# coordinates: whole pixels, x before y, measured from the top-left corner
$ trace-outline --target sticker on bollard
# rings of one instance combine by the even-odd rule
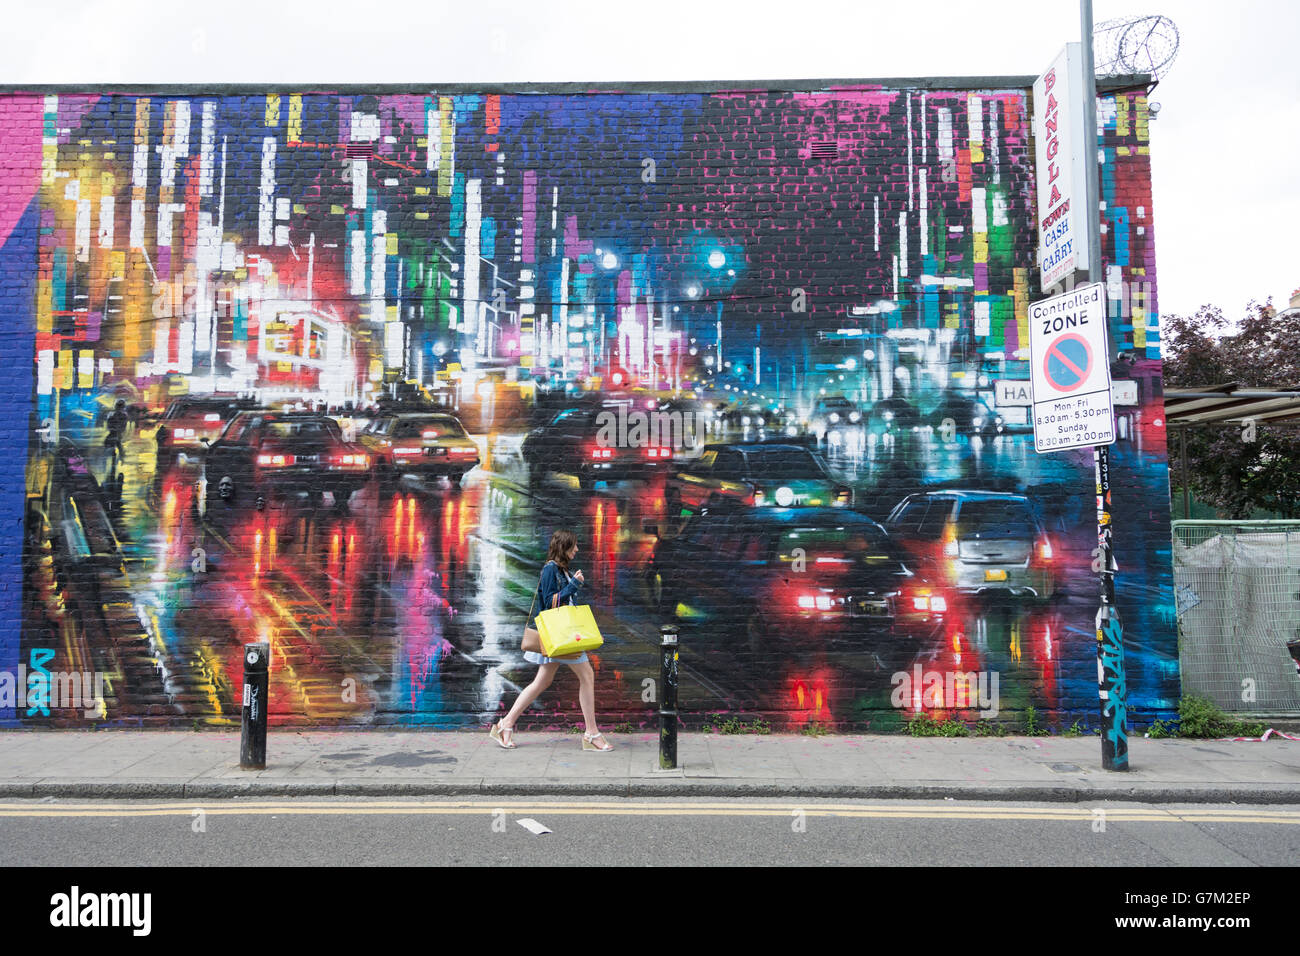
[[[265,769],[269,678],[269,643],[250,643],[245,645],[243,693],[241,723],[240,769]]]
[[[677,740],[678,640],[678,628],[675,624],[661,625],[661,703],[659,713],[659,768],[664,771],[677,769]]]

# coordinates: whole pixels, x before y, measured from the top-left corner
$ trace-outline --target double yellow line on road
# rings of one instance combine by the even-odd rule
[[[200,809],[205,815],[235,816],[344,815],[489,815],[493,813],[580,816],[652,816],[789,817],[798,812],[808,817],[830,817],[870,819],[1035,820],[1079,823],[1096,820],[1100,811],[1106,822],[1235,823],[1300,825],[1300,811],[1247,808],[1166,809],[1158,806],[1096,806],[1024,807],[1012,805],[975,806],[966,804],[930,805],[826,804],[812,802],[748,803],[661,801],[562,801],[515,799],[494,800],[404,801],[254,801],[234,803],[221,799],[211,802],[125,803],[105,802],[56,804],[0,803],[0,817],[41,817],[46,818],[191,816]]]

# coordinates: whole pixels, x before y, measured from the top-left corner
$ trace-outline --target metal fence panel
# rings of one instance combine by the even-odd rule
[[[1179,626],[1180,663],[1183,693],[1208,697],[1226,712],[1283,714],[1300,713],[1300,677],[1285,645],[1300,636],[1300,521],[1268,521],[1258,522],[1178,520],[1173,522],[1174,575]]]

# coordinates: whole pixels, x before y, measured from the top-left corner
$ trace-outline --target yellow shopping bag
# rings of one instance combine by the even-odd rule
[[[604,644],[590,607],[586,605],[571,606],[565,605],[541,612],[536,619],[544,654],[549,657],[574,655],[584,651],[596,649]]]

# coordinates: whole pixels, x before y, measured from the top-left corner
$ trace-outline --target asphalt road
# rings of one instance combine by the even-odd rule
[[[710,866],[772,865],[941,866],[1295,866],[1300,859],[1300,806],[1145,805],[1134,803],[1062,804],[724,800],[582,800],[511,798],[476,800],[263,799],[210,802],[78,802],[50,799],[0,802],[0,866],[264,865],[269,866],[523,865]],[[523,821],[535,821],[553,832],[533,833]]]

